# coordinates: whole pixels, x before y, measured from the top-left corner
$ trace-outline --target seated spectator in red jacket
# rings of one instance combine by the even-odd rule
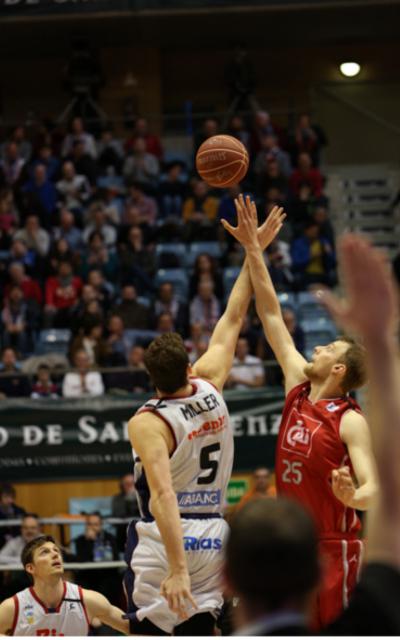
[[[68,327],[74,310],[78,303],[82,288],[82,283],[81,279],[73,274],[72,265],[68,262],[60,262],[58,270],[58,275],[47,278],[45,286],[45,323],[46,327],[55,326],[59,328],[64,328]]]
[[[52,381],[51,376],[51,371],[49,365],[45,363],[41,363],[36,372],[36,379],[34,383],[33,382],[31,397],[35,399],[46,398],[57,398],[59,397],[57,385]]]
[[[15,350],[8,347],[3,350],[0,366],[0,398],[8,397],[12,398],[21,397],[29,397],[31,392],[31,386],[28,377],[20,373],[20,369],[17,365],[17,358]]]
[[[148,121],[144,118],[138,118],[136,122],[133,134],[125,143],[125,148],[126,152],[132,151],[136,140],[141,137],[145,141],[147,153],[151,154],[161,161],[163,157],[163,149],[160,140],[158,136],[149,132]]]
[[[8,284],[5,286],[4,295],[7,300],[10,290],[13,285],[16,285],[22,289],[25,300],[33,300],[40,306],[43,298],[41,288],[38,282],[26,274],[26,271],[23,263],[17,262],[12,262],[9,267],[8,272],[10,280]]]
[[[293,172],[290,179],[290,188],[294,196],[298,197],[302,186],[305,185],[309,185],[312,191],[312,195],[319,198],[322,194],[323,184],[323,177],[319,169],[312,167],[312,163],[311,156],[307,153],[301,153],[298,158],[298,167]]]

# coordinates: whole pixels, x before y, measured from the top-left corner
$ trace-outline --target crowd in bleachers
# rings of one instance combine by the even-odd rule
[[[187,156],[164,150],[162,140],[150,130],[145,118],[139,118],[125,140],[116,136],[110,126],[91,134],[80,117],[74,118],[68,130],[47,122],[28,130],[21,125],[2,133],[0,148],[0,283],[2,294],[0,324],[2,353],[0,387],[2,396],[71,397],[103,394],[105,390],[149,391],[149,381],[143,365],[143,349],[157,332],[177,331],[184,337],[192,360],[202,354],[225,303],[244,257],[240,247],[219,223],[220,219],[235,220],[234,199],[242,189],[255,197],[261,219],[277,204],[284,206],[289,217],[282,233],[265,254],[276,289],[291,298],[290,308],[296,312],[300,292],[316,285],[335,285],[335,241],[319,163],[326,136],[303,114],[288,131],[275,126],[266,112],[259,111],[248,121],[236,114],[231,119],[227,132],[241,140],[250,153],[250,170],[243,183],[225,190],[213,190],[194,173],[194,152],[206,138],[221,131],[216,120],[208,119],[193,140],[193,155]],[[251,312],[243,328],[240,364],[247,357],[269,358],[256,315]],[[295,317],[288,318],[302,351],[308,348]],[[57,370],[73,367],[64,377],[57,374]],[[264,385],[265,376],[256,375],[257,381]],[[100,375],[98,367],[110,369]]]

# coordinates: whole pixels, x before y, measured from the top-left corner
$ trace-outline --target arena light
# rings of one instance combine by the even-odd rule
[[[350,62],[345,62],[340,65],[340,70],[342,74],[346,77],[353,77],[357,76],[360,73],[361,69],[361,65],[356,62],[352,62],[348,61]]]

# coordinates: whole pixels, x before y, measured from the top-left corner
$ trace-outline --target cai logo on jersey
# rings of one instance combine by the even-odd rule
[[[212,506],[219,505],[221,500],[221,493],[220,489],[215,491],[206,491],[184,492],[179,492],[177,495],[178,503],[179,507],[184,507],[186,508],[191,507]]]
[[[221,550],[222,546],[222,540],[219,538],[199,538],[191,536],[185,536],[183,537],[185,551],[191,551],[214,550]]]
[[[312,450],[312,446],[313,438],[320,427],[322,422],[300,413],[295,409],[293,409],[288,418],[285,429],[282,445],[282,449],[290,452],[294,452],[300,456],[309,457]]]

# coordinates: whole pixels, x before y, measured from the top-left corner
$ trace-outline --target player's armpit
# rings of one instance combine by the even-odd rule
[[[358,483],[358,487],[351,502],[350,507],[361,510],[365,510],[371,507],[378,492],[378,483],[376,466],[373,453],[370,433],[368,425],[364,417],[358,412],[351,410],[343,416],[340,427],[340,437],[347,447],[352,466]]]
[[[126,635],[129,635],[129,621],[123,619],[124,613],[121,609],[113,605],[100,593],[90,590],[83,589],[84,603],[86,607],[90,622],[96,616],[101,622]]]
[[[13,598],[9,598],[0,603],[0,635],[11,635],[14,620],[15,610],[15,604]]]

